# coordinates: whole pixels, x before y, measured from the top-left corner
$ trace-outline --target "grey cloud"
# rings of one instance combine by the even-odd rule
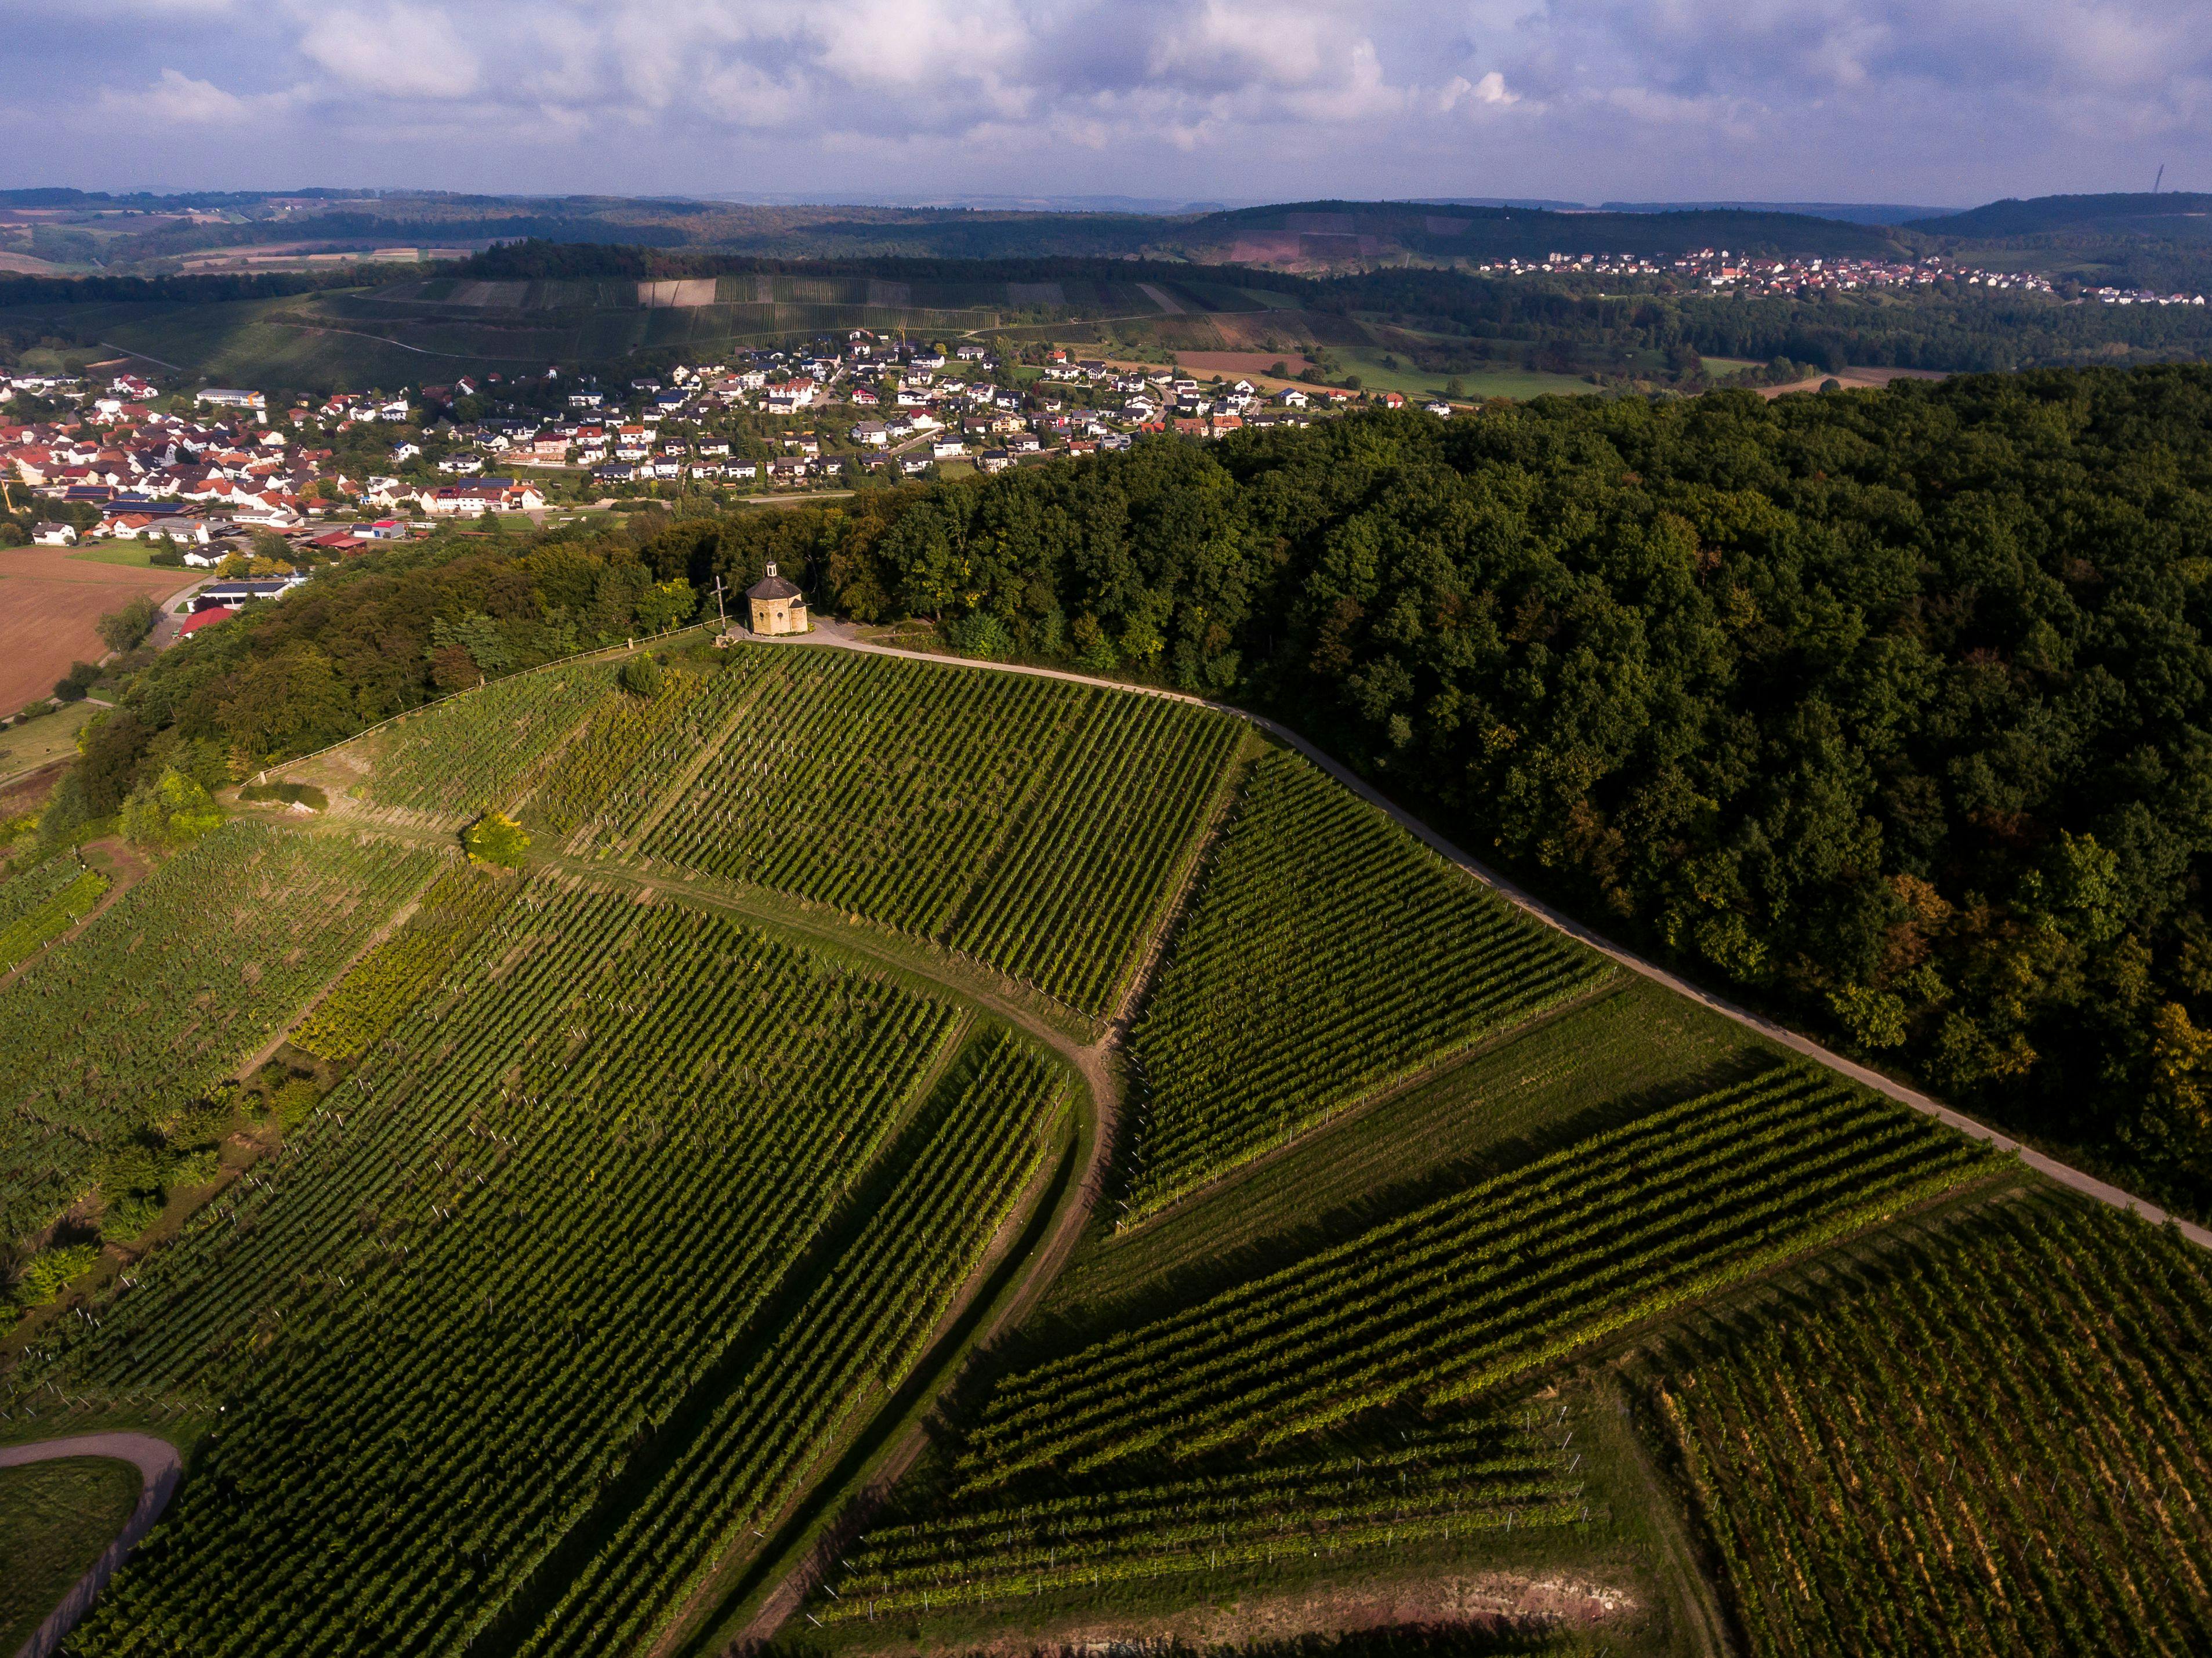
[[[320,179],[501,189],[730,189],[732,177],[774,173],[781,189],[1172,191],[1226,195],[1442,194],[1857,196],[1960,200],[2064,188],[2134,185],[2161,159],[2173,180],[2212,187],[2212,30],[2169,0],[1462,0],[1457,4],[1378,0],[879,0],[811,9],[721,0],[478,0],[466,7],[412,0],[0,0],[24,92],[0,119],[20,182],[272,184]],[[283,144],[241,145],[240,132],[282,119]],[[118,125],[118,107],[155,117]]]

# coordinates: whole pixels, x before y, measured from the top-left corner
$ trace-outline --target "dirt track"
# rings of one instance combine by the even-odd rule
[[[140,1500],[119,1535],[20,1650],[15,1658],[47,1658],[82,1615],[132,1546],[145,1535],[165,1509],[181,1473],[181,1461],[174,1446],[151,1435],[108,1431],[0,1448],[0,1468],[73,1458],[105,1458],[129,1461],[139,1469],[143,1483]]]

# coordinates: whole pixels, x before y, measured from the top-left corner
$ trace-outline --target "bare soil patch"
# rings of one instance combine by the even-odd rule
[[[638,285],[638,303],[648,307],[695,308],[715,303],[716,281],[713,277],[641,282]]]
[[[1594,1628],[1639,1609],[1640,1603],[1625,1589],[1565,1575],[1539,1576],[1498,1571],[1475,1571],[1313,1587],[1303,1591],[1201,1604],[1172,1613],[1133,1616],[1106,1622],[1091,1616],[1017,1631],[969,1650],[996,1658],[1030,1658],[1041,1647],[1104,1653],[1135,1643],[1173,1641],[1203,1649],[1400,1625],[1456,1625],[1495,1629],[1546,1627]],[[918,1649],[896,1637],[874,1651],[904,1654]]]
[[[1850,367],[1832,375],[1822,374],[1784,385],[1759,388],[1760,396],[1770,400],[1784,394],[1816,391],[1830,379],[1834,379],[1845,389],[1880,388],[1898,379],[1939,380],[1947,377],[1944,372],[1889,367]]]
[[[162,600],[191,585],[195,579],[193,572],[112,565],[73,558],[70,548],[0,549],[0,712],[10,712],[48,695],[75,660],[97,661],[106,652],[94,626],[100,616],[118,609],[136,592]]]
[[[1282,363],[1289,371],[1288,378],[1276,377],[1271,384],[1285,384],[1314,364],[1309,357],[1297,351],[1256,351],[1178,352],[1178,366],[1200,378],[1218,374],[1226,377],[1255,379],[1266,378],[1275,363]]]

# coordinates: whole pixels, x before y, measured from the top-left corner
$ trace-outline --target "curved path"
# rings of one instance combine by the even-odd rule
[[[143,1480],[141,1499],[120,1533],[17,1653],[14,1658],[48,1658],[87,1610],[131,1548],[146,1534],[164,1510],[181,1475],[182,1461],[174,1445],[155,1436],[127,1432],[105,1432],[0,1448],[0,1469],[46,1461],[88,1457],[128,1461],[139,1469]]]
[[[1885,1075],[1834,1054],[1796,1032],[1719,998],[1608,940],[1529,894],[1384,797],[1296,732],[1261,715],[1183,693],[1128,684],[1066,671],[1009,665],[896,649],[861,641],[843,624],[817,621],[814,633],[772,642],[827,646],[948,665],[1042,677],[1146,695],[1212,708],[1243,720],[1282,740],[1431,847],[1528,914],[1626,968],[1775,1042],[2001,1151],[2016,1152],[2026,1165],[2064,1187],[2119,1209],[2136,1213],[2154,1224],[2172,1224],[2193,1243],[2212,1250],[2212,1230],[2172,1216],[2155,1205],[2061,1163]]]

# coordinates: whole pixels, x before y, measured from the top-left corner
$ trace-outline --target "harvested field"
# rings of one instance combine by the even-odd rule
[[[1314,365],[1309,357],[1293,351],[1220,351],[1178,353],[1178,367],[1200,379],[1216,374],[1231,378],[1266,379],[1277,385],[1290,383],[1289,380],[1269,375],[1270,369],[1279,362],[1286,367],[1291,378]]]
[[[1942,372],[1893,367],[1848,367],[1833,375],[1821,374],[1784,385],[1759,388],[1760,396],[1770,400],[1783,394],[1817,391],[1828,379],[1836,379],[1844,389],[1879,388],[1899,379],[1940,380],[1947,376]]]
[[[99,616],[118,608],[136,592],[162,600],[192,583],[192,573],[156,568],[142,569],[76,558],[67,548],[0,549],[0,712],[9,713],[47,695],[75,659],[96,660],[106,650],[94,627]]]

